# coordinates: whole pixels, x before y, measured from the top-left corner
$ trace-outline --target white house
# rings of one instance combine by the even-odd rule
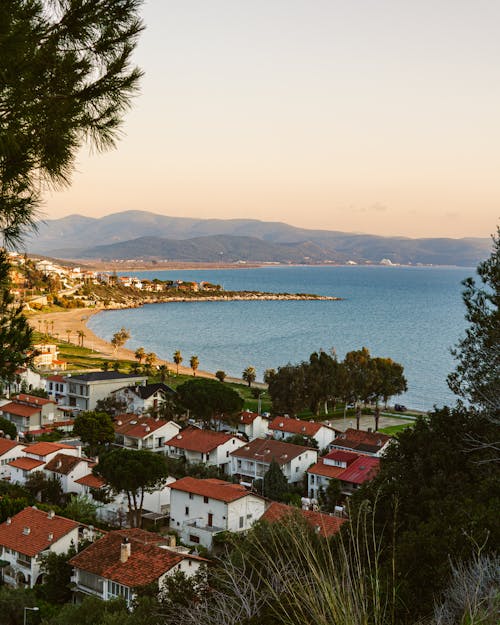
[[[3,579],[7,584],[20,587],[33,587],[40,582],[40,557],[50,552],[58,554],[66,553],[72,545],[78,547],[78,522],[56,515],[52,512],[46,512],[39,510],[35,507],[28,507],[0,525],[0,558],[9,563],[3,569]]]
[[[10,469],[7,465],[11,462],[19,458],[24,455],[23,452],[25,445],[15,441],[4,438],[0,438],[0,478],[3,479],[10,478]]]
[[[44,465],[43,470],[46,475],[50,478],[57,477],[61,485],[63,493],[71,493],[82,494],[82,487],[75,481],[87,475],[91,472],[91,468],[94,463],[89,459],[63,453],[57,453],[51,460]]]
[[[193,576],[207,561],[199,556],[190,554],[186,548],[176,547],[167,539],[159,535],[139,529],[109,531],[104,537],[95,542],[72,558],[69,562],[74,568],[73,581],[75,594],[81,597],[90,595],[106,600],[122,597],[130,605],[134,597],[134,590],[157,582],[162,593],[166,577],[180,570],[187,576]]]
[[[115,444],[130,449],[144,449],[165,454],[166,452],[165,442],[176,436],[182,428],[174,422],[161,419],[134,414],[125,414],[117,416],[114,423],[115,435]]]
[[[179,532],[182,542],[189,544],[200,544],[207,548],[211,548],[214,535],[223,531],[240,532],[248,530],[264,513],[266,505],[264,498],[250,492],[240,485],[217,479],[198,479],[190,477],[184,477],[171,484],[170,527]]]
[[[255,438],[265,437],[269,432],[269,419],[257,413],[249,411],[243,411],[240,415],[237,425],[237,430],[238,432],[247,436],[249,441]]]
[[[159,408],[162,402],[171,396],[175,395],[175,391],[164,383],[157,383],[155,384],[149,384],[129,386],[114,390],[112,394],[116,399],[125,402],[125,411],[129,413],[140,414],[147,412],[149,410],[155,410]]]
[[[67,402],[68,384],[67,379],[60,375],[51,375],[46,378],[45,383],[45,389],[50,399],[52,399],[59,404],[63,404]]]
[[[68,384],[68,390],[67,394],[69,406],[75,407],[81,410],[87,411],[95,409],[97,401],[107,398],[112,392],[121,388],[125,385],[137,385],[146,383],[148,377],[144,376],[132,375],[111,371],[106,372],[102,371],[97,372],[74,374],[66,376],[65,380]]]
[[[318,453],[316,449],[275,440],[271,439],[255,439],[231,453],[231,475],[238,477],[243,483],[252,484],[254,480],[262,479],[268,470],[273,459],[278,463],[289,483],[295,483],[301,481],[308,467],[312,464],[317,462]]]
[[[0,411],[2,416],[13,423],[16,427],[19,433],[36,432],[52,425],[60,420],[64,415],[58,408],[56,403],[53,399],[48,399],[21,393],[13,398],[11,402],[1,406]]]
[[[230,468],[230,453],[247,443],[236,436],[226,433],[192,427],[188,427],[169,440],[165,444],[168,456],[175,458],[185,458],[188,463],[203,463],[214,466],[221,467],[225,472],[229,472]]]
[[[11,381],[2,380],[1,384],[2,384],[6,396],[8,397],[12,394],[16,394],[21,393],[25,388],[26,392],[36,388],[43,388],[44,385],[43,380],[38,372],[26,367],[19,367],[16,371],[16,375],[15,380]]]
[[[10,480],[14,483],[19,483],[24,484],[27,478],[36,471],[41,471],[57,454],[62,452],[69,455],[76,456],[81,456],[81,447],[75,447],[58,443],[44,442],[39,442],[24,447],[22,451],[22,456],[6,464],[10,472]]]
[[[269,423],[269,430],[273,438],[277,440],[286,440],[296,435],[300,435],[312,438],[317,442],[319,449],[324,449],[335,439],[338,432],[333,428],[321,422],[309,421],[282,416],[277,416]]]
[[[358,430],[352,428],[348,428],[329,444],[329,451],[336,449],[357,452],[357,453],[379,457],[382,456],[392,440],[391,436],[377,432]]]

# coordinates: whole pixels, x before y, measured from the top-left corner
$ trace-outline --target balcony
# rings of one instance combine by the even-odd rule
[[[196,528],[213,534],[225,531],[226,528],[219,527],[215,526],[208,526],[205,522],[200,519],[195,519],[194,521],[188,522],[185,525],[188,527]]]

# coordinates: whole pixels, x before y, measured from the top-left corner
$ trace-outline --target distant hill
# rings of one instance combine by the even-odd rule
[[[127,211],[99,218],[92,218],[76,215],[39,223],[38,232],[26,241],[26,248],[31,253],[38,253],[70,259],[131,259],[211,262],[224,261],[300,263],[343,262],[349,261],[378,263],[383,257],[400,264],[416,263],[473,266],[490,254],[491,242],[489,238],[430,238],[412,239],[404,237],[389,237],[324,230],[311,230],[294,227],[284,223],[241,219],[228,220],[170,217],[142,211]]]

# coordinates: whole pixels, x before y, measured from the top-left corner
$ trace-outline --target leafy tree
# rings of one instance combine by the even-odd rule
[[[48,503],[57,506],[61,505],[64,499],[64,496],[60,480],[56,475],[49,477],[46,476],[43,471],[35,471],[27,477],[24,485],[25,489],[36,499],[43,503]]]
[[[361,403],[369,400],[372,391],[374,370],[371,364],[371,359],[369,351],[365,346],[360,350],[356,351],[352,351],[346,354],[343,363],[344,370],[347,381],[347,385],[344,389],[346,397],[353,398],[356,404],[356,422],[357,428],[359,431],[361,414]]]
[[[455,371],[448,376],[448,383],[452,391],[478,408],[487,411],[497,424],[500,420],[498,414],[500,410],[500,226],[493,238],[493,249],[488,259],[478,265],[477,270],[479,282],[470,277],[463,282],[464,287],[463,298],[466,309],[466,320],[470,323],[464,338],[460,340],[453,353],[458,363]]]
[[[96,404],[95,412],[100,413],[105,412],[112,417],[125,412],[127,407],[126,401],[118,399],[115,395],[112,394],[105,398],[97,401]]]
[[[283,501],[284,498],[289,489],[288,482],[280,466],[274,458],[270,464],[269,468],[263,478],[263,495],[275,501]]]
[[[119,361],[115,361],[112,366],[113,371],[114,371],[118,372],[120,368],[120,363]]]
[[[325,490],[320,489],[318,498],[322,513],[323,512],[331,513],[335,512],[335,507],[342,498],[341,487],[339,480],[334,479],[330,479]]]
[[[198,356],[194,355],[190,357],[190,366],[193,372],[193,376],[196,376],[196,372],[198,368],[199,364],[199,360]]]
[[[16,371],[20,366],[29,365],[32,358],[29,354],[33,336],[32,330],[22,312],[22,304],[16,305],[10,289],[10,264],[5,250],[0,249],[0,379],[10,382],[15,381]],[[1,154],[0,146],[0,208],[2,207]],[[1,208],[0,213],[0,226],[4,218]]]
[[[118,348],[122,347],[130,338],[130,331],[122,327],[119,331],[114,334],[110,342],[113,346],[115,353]]]
[[[26,490],[26,496],[17,496],[8,494],[0,496],[0,523],[6,522],[7,518],[12,517],[32,503],[28,492]]]
[[[271,380],[276,374],[276,370],[272,368],[268,368],[270,369],[266,369],[264,373],[263,378],[265,384],[269,384]]]
[[[73,427],[73,434],[79,437],[88,446],[89,456],[96,456],[100,447],[114,442],[114,429],[111,417],[106,412],[86,411],[79,414],[75,419]]]
[[[219,370],[215,372],[215,377],[222,383],[223,383],[226,377],[226,372],[222,370]]]
[[[307,400],[305,392],[306,386],[306,370],[304,366],[300,365],[294,366],[290,364],[278,368],[277,372],[269,378],[268,387],[268,392],[272,401],[272,408],[273,414],[287,414],[294,416],[307,406]]]
[[[238,393],[229,386],[220,384],[220,383],[210,379],[194,379],[188,381],[177,387],[178,401],[184,408],[189,410],[195,417],[209,424],[218,416],[228,416],[233,415],[241,411],[243,407],[243,400]]]
[[[164,364],[163,364],[158,367],[158,372],[160,380],[164,384],[166,380],[168,376],[169,378],[170,372],[168,366]]]
[[[299,445],[310,447],[318,449],[319,447],[317,440],[313,437],[300,434],[296,434],[291,436],[286,439],[286,442]]]
[[[375,423],[375,431],[378,431],[380,412],[379,401],[383,400],[386,406],[389,398],[389,397],[403,393],[407,390],[407,384],[405,376],[403,374],[404,369],[402,365],[393,361],[389,358],[373,358],[370,363],[371,373],[371,388],[369,394],[370,401],[375,402],[375,409],[374,413]]]
[[[96,514],[97,508],[95,504],[91,499],[84,495],[72,495],[69,502],[67,504],[64,509],[64,516],[78,521],[85,524],[93,524],[96,520]]]
[[[130,522],[133,527],[140,527],[144,496],[145,492],[151,492],[164,484],[168,475],[168,469],[164,456],[145,450],[134,450],[119,448],[102,455],[97,466],[94,468],[94,472],[103,477],[111,488],[116,492],[125,492],[127,496]]]
[[[254,367],[253,366],[249,366],[243,371],[242,375],[242,379],[248,384],[248,387],[251,387],[251,384],[255,381],[256,377],[256,371]]]
[[[76,553],[75,546],[72,546],[67,553],[58,554],[53,552],[43,555],[40,560],[41,564],[41,571],[43,574],[43,583],[39,591],[45,601],[54,604],[64,604],[70,601],[72,597],[71,579],[73,568],[68,562]]]
[[[15,440],[17,433],[17,429],[14,423],[8,420],[3,417],[0,417],[0,431],[2,431],[4,436],[10,437],[10,439]]]
[[[153,352],[149,352],[151,353],[147,353],[145,357],[145,361],[146,365],[150,367],[150,368],[154,366],[157,360],[157,355]]]
[[[183,358],[180,351],[178,350],[176,350],[173,355],[173,360],[177,367],[177,376],[179,373],[179,365],[182,363],[183,359]]]
[[[339,395],[340,391],[338,374],[339,364],[335,358],[323,351],[311,353],[308,363],[303,363],[305,370],[305,379],[306,387],[305,392],[311,411],[318,415],[321,403],[326,405],[329,399],[335,400]],[[327,411],[325,406],[325,413]]]
[[[37,397],[48,398],[48,394],[46,390],[42,388],[34,388],[29,390],[28,394],[32,395]]]

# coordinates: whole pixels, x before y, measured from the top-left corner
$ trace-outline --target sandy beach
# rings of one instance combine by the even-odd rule
[[[88,328],[87,323],[92,316],[104,310],[104,308],[89,309],[82,308],[59,312],[39,314],[29,317],[30,324],[35,330],[44,332],[47,328],[50,335],[59,340],[68,341],[77,346],[79,340],[78,331],[85,332],[84,346],[91,349],[97,354],[112,361],[119,360],[135,360],[134,351],[123,347],[116,349],[107,341],[99,337]],[[177,366],[172,362],[158,359],[156,364],[167,364],[172,371],[177,372]],[[201,370],[197,370],[196,376],[214,378],[214,373]],[[179,365],[179,373],[192,375],[192,370],[188,367]]]

